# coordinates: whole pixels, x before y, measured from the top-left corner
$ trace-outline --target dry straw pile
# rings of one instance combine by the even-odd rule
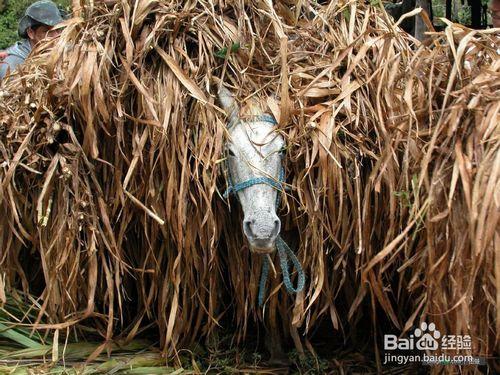
[[[312,1],[110,0],[87,3],[79,18],[69,20],[60,40],[1,85],[0,142],[0,261],[4,288],[19,288],[34,295],[40,312],[32,322],[41,330],[58,329],[63,336],[73,327],[89,327],[106,339],[120,336],[131,339],[151,324],[159,329],[161,342],[167,353],[210,334],[222,324],[233,327],[237,340],[243,340],[252,322],[264,320],[268,328],[290,335],[300,350],[320,323],[330,322],[332,335],[350,334],[364,320],[371,321],[373,343],[380,343],[378,323],[387,319],[393,331],[407,331],[421,320],[433,321],[443,333],[472,335],[474,355],[491,355],[499,340],[500,240],[498,229],[500,197],[499,87],[498,33],[473,31],[452,24],[423,47],[398,29],[379,6],[365,5],[358,1],[333,1],[324,6]],[[289,297],[280,285],[280,277],[273,278],[265,310],[257,308],[257,292],[261,258],[250,255],[242,238],[238,204],[223,200],[225,117],[217,106],[216,91],[221,81],[244,103],[254,97],[279,120],[281,132],[287,137],[286,177],[292,189],[281,206],[285,238],[296,248],[307,275],[305,292]]]

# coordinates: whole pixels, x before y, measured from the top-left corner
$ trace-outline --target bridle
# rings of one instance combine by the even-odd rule
[[[303,290],[305,283],[305,274],[298,258],[282,238],[278,235],[276,239],[276,246],[280,260],[280,264],[283,275],[283,282],[286,288],[289,293],[297,293]],[[260,184],[265,184],[270,186],[279,191],[277,195],[276,206],[277,210],[280,204],[281,198],[280,192],[284,191],[285,174],[283,166],[281,166],[278,181],[266,176],[254,177],[239,183],[234,184],[232,180],[229,168],[227,168],[228,183],[228,187],[224,194],[224,198],[228,198],[232,194],[237,195],[238,192],[255,185]],[[258,300],[259,306],[263,306],[266,289],[266,284],[270,269],[269,257],[265,257],[263,263],[261,276],[259,284],[259,291]],[[277,126],[277,123],[273,116],[266,114],[251,117],[247,123],[260,122],[266,122]],[[294,287],[290,277],[289,268],[290,260],[296,269],[298,274],[297,287]],[[236,118],[231,121],[228,126],[228,131],[241,121]]]

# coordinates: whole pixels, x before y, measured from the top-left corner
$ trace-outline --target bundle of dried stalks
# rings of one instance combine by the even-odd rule
[[[388,318],[396,330],[406,331],[428,316],[444,332],[473,335],[475,354],[491,354],[498,341],[499,258],[494,251],[500,240],[498,231],[500,178],[498,35],[450,26],[424,47],[399,30],[379,7],[365,6],[356,1],[336,1],[324,7],[312,1],[131,1],[107,0],[82,7],[82,18],[70,19],[59,41],[2,84],[0,226],[1,262],[7,285],[17,284],[41,297],[40,317],[49,323],[38,328],[68,328],[78,323],[94,327],[107,340],[119,334],[133,339],[149,321],[157,324],[167,353],[213,332],[226,316],[238,340],[244,339],[250,323],[264,317],[269,329],[290,334],[299,350],[320,323],[330,320],[334,330],[355,330],[362,316],[371,318],[375,344],[378,321]],[[305,292],[291,298],[280,287],[280,277],[274,278],[266,308],[262,311],[256,305],[260,260],[249,255],[242,238],[236,201],[228,206],[219,193],[225,186],[222,156],[226,120],[216,104],[216,91],[221,81],[244,103],[254,97],[277,118],[288,143],[286,175],[292,190],[282,204],[285,238],[294,244],[308,276]]]

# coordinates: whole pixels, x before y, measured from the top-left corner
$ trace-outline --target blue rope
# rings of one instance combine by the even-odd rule
[[[276,242],[281,267],[283,275],[283,282],[287,291],[291,294],[299,292],[303,290],[305,283],[305,274],[299,260],[290,248],[282,238],[278,235]],[[263,305],[266,292],[266,283],[268,278],[270,267],[269,260],[265,256],[260,279],[258,299],[259,306]],[[298,273],[297,287],[294,287],[290,277],[289,268],[290,259]]]
[[[251,186],[258,184],[266,184],[271,186],[278,190],[282,188],[282,183],[274,180],[268,177],[255,177],[257,178],[252,178],[243,182],[238,183],[233,186],[230,182],[228,188],[224,194],[224,198],[228,198],[230,194],[234,194]]]
[[[298,258],[282,238],[279,235],[276,240],[276,245],[277,249],[283,276],[283,282],[287,291],[291,294],[299,292],[303,290],[305,283],[305,274]],[[256,177],[233,185],[231,177],[229,173],[228,187],[223,198],[227,198],[230,194],[234,194],[251,186],[258,184],[266,184],[278,190],[283,190],[284,186],[285,176],[284,168],[280,168],[279,183],[268,177]],[[266,284],[269,274],[270,266],[268,257],[265,257],[263,263],[259,285],[259,289],[258,300],[259,306],[263,305],[266,292]],[[277,124],[273,116],[266,114],[252,117],[253,122],[262,121]],[[290,277],[289,266],[290,260],[297,271],[298,279],[296,288],[294,287]],[[276,208],[278,208],[280,203],[280,196],[278,193],[276,203]],[[230,123],[228,128],[233,127],[234,123]]]
[[[250,123],[253,122],[266,122],[270,123],[274,125],[278,125],[275,119],[272,115],[268,114],[260,114],[262,115],[257,115],[253,116],[248,119],[244,119],[245,121]],[[230,129],[240,121],[240,119],[236,119],[229,123],[227,127],[228,131]]]

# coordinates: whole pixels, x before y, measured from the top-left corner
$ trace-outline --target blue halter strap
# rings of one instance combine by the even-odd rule
[[[295,254],[279,235],[276,240],[276,247],[277,249],[283,276],[283,282],[288,293],[297,293],[303,290],[305,283],[305,274],[300,262]],[[266,184],[278,190],[282,191],[284,188],[285,175],[283,166],[280,170],[279,181],[273,179],[265,176],[253,178],[233,185],[231,177],[229,174],[228,188],[224,194],[224,199],[233,194],[237,195],[238,192],[257,184]],[[259,286],[258,302],[260,307],[263,305],[266,292],[266,284],[269,274],[270,267],[269,258],[265,256],[263,263]],[[267,113],[262,115],[253,117],[250,122],[267,122],[276,125],[275,118]],[[289,266],[290,260],[298,273],[297,287],[294,287],[290,277]],[[278,208],[281,200],[278,192],[276,203],[276,208]],[[231,123],[228,128],[230,129],[235,123]]]

